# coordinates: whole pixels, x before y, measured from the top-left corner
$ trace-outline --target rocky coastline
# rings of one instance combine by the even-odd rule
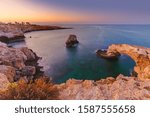
[[[29,22],[24,22],[20,23],[16,22],[14,23],[0,23],[0,41],[3,42],[7,43],[9,42],[20,41],[24,39],[25,38],[24,33],[25,33],[33,31],[51,30],[67,29],[71,29],[69,28],[57,26],[53,26],[43,25],[30,24]]]
[[[30,80],[34,79],[37,74],[37,72],[39,68],[37,61],[39,60],[39,57],[31,50],[25,47],[21,48],[13,48],[9,47],[5,44],[4,43],[0,43],[0,77],[1,81],[0,85],[0,89],[6,88],[6,86],[4,86],[2,82],[12,83],[17,81],[21,79],[25,80],[27,83]],[[3,78],[3,82],[2,80]]]
[[[105,78],[98,81],[88,80],[75,80],[74,78],[70,78],[66,83],[58,84],[53,85],[58,89],[58,93],[57,98],[60,99],[68,100],[86,99],[90,100],[94,99],[111,100],[109,99],[118,100],[125,100],[134,99],[139,100],[150,99],[150,48],[143,47],[139,46],[124,44],[111,44],[105,53],[106,56],[112,55],[125,54],[131,57],[135,61],[136,65],[134,68],[135,76],[124,76],[120,74],[117,78],[109,77]],[[18,82],[19,80],[23,80],[27,83],[31,80],[38,78],[38,76],[46,77],[40,70],[40,66],[38,66],[38,61],[40,58],[30,49],[26,47],[20,48],[16,48],[8,47],[7,44],[0,42],[0,91],[5,91],[11,83]],[[24,25],[18,24],[19,28],[16,28],[16,24],[9,24],[7,27],[6,24],[1,24],[0,26],[5,28],[1,28],[0,37],[8,38],[9,41],[19,36],[23,37],[25,32],[28,32],[36,30],[45,30],[62,29],[59,27],[47,27],[35,26],[27,23]]]
[[[69,100],[67,99],[76,100],[82,99],[91,100],[95,99],[100,100],[149,100],[150,98],[150,48],[147,48],[133,45],[123,44],[113,44],[108,47],[107,54],[112,55],[109,53],[116,53],[125,54],[129,56],[135,61],[136,65],[134,68],[135,73],[136,71],[137,76],[124,76],[120,74],[117,78],[109,77],[98,81],[88,80],[80,80],[70,79],[65,83],[57,86],[60,90],[60,94],[59,97],[60,99]]]

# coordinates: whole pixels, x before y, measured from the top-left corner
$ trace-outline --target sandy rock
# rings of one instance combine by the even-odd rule
[[[13,66],[19,69],[23,68],[25,66],[24,63],[27,59],[27,58],[24,54],[23,52],[18,49],[5,47],[0,46],[0,60],[2,63],[2,64],[10,66]]]
[[[10,82],[14,82],[15,78],[16,72],[14,68],[10,66],[0,65],[0,73],[1,73],[7,76],[7,77],[9,81]]]
[[[144,76],[143,72],[145,72],[144,69],[148,66],[150,65],[150,56],[149,58],[150,49],[148,48],[143,47],[139,46],[130,45],[126,44],[111,44],[113,45],[109,46],[109,49],[108,47],[107,53],[119,52],[121,54],[125,54],[129,56],[135,61],[136,65],[134,68],[134,71],[138,74],[138,78],[142,79],[140,80],[147,78],[147,76]],[[149,68],[150,67],[146,68],[149,69]],[[145,70],[148,71],[150,70]]]
[[[1,73],[0,74],[0,90],[6,90],[8,86],[10,83],[8,80],[7,76]]]
[[[69,80],[69,81],[67,84],[63,84],[63,88],[61,88],[61,85],[57,85],[57,88],[58,86],[60,90],[60,94],[59,98],[62,99],[80,100],[83,99],[92,100],[90,99],[107,100],[109,99],[114,100],[129,100],[133,99],[137,100],[142,99],[150,99],[150,80],[146,79],[148,80],[143,81],[139,80],[135,77],[126,77],[122,75],[119,75],[115,80],[115,82],[113,78],[113,82],[109,83],[107,81],[109,80],[104,78],[102,83],[101,80],[96,82],[86,80],[85,82],[80,80],[79,81],[72,80],[74,81]],[[71,83],[70,86],[68,83]],[[105,79],[106,81],[106,82],[104,81]],[[75,81],[75,83],[73,82]],[[65,85],[67,86],[64,86]]]

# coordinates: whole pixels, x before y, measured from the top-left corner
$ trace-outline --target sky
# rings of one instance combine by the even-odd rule
[[[96,23],[103,24],[150,24],[150,0],[0,0],[0,21],[3,22],[25,21],[34,22],[42,22],[61,23],[93,23],[98,24]]]

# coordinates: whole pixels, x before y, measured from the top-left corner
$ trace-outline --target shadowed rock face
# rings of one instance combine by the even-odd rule
[[[14,82],[22,78],[31,79],[35,77],[33,76],[37,73],[36,68],[38,67],[37,60],[39,59],[33,51],[25,47],[26,48],[14,48],[6,47],[8,46],[0,42],[0,73],[5,75],[7,78],[9,82]]]
[[[112,53],[120,52],[118,53],[123,54],[125,54],[129,56],[135,61],[136,65],[134,68],[134,71],[138,74],[138,78],[141,79],[145,79],[149,78],[150,80],[150,48],[146,48],[144,47],[131,45],[123,44],[114,44],[110,46],[109,47],[107,51],[107,54]]]
[[[70,35],[67,41],[66,42],[66,47],[68,47],[69,48],[74,46],[74,45],[79,43],[78,39],[77,41],[77,36],[75,35]]]

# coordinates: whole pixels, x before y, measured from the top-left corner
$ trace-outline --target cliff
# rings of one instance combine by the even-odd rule
[[[34,52],[27,48],[19,48],[21,49],[11,48],[7,47],[7,45],[2,43],[0,43],[0,87],[1,89],[6,88],[6,86],[9,80],[9,84],[10,83],[20,80],[18,79],[23,79],[27,81],[31,79],[33,79],[36,74],[36,71],[38,68],[37,60],[39,59]],[[5,82],[5,85],[2,83]],[[36,64],[33,64],[34,63]]]

